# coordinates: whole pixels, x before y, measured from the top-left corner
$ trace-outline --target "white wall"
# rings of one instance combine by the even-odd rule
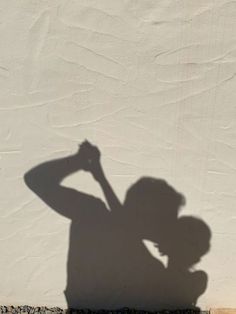
[[[207,291],[198,301],[201,308],[216,307],[235,307],[235,262],[236,150],[235,64],[236,20],[236,2],[224,0],[152,0],[121,1],[111,0],[26,1],[10,0],[0,2],[0,184],[0,304],[21,304],[66,306],[63,292],[66,282],[66,266],[70,221],[56,214],[25,186],[23,179],[24,173],[40,163],[76,152],[79,143],[86,138],[98,145],[102,153],[102,162],[111,183],[122,200],[128,187],[141,176],[148,175],[164,179],[185,195],[187,202],[183,214],[200,217],[210,226],[212,233],[211,250],[197,267],[208,272],[209,280]],[[65,184],[76,188],[78,179],[84,191],[103,198],[99,187],[88,174],[70,176]]]

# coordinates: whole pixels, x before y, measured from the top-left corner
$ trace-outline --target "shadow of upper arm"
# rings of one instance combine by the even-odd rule
[[[70,219],[85,219],[89,217],[89,215],[93,215],[95,211],[102,208],[106,209],[105,204],[99,199],[93,196],[76,190],[72,188],[66,187],[59,185],[44,189],[39,189],[36,193],[47,205],[60,214]]]

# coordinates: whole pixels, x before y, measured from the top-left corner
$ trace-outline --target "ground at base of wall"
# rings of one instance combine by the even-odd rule
[[[210,312],[210,314],[236,314],[236,309],[230,308],[232,309],[228,308],[221,308],[219,309],[212,309]]]
[[[72,309],[63,309],[56,307],[52,308],[42,307],[34,307],[28,306],[24,305],[26,306],[0,306],[0,314],[6,313],[7,314],[152,314],[206,314],[210,314],[210,311],[188,310],[189,309],[183,310],[171,310],[153,311],[137,310],[126,308],[121,309],[117,310],[96,310],[82,309],[78,310]],[[222,313],[225,314],[227,313]]]

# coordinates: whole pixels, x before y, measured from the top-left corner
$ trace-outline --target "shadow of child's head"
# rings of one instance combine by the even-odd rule
[[[161,242],[158,238],[158,245],[159,252],[163,255],[167,255],[169,260],[169,264],[177,266],[178,264],[178,268],[188,269],[200,261],[201,257],[209,251],[210,247],[210,243],[211,233],[209,228],[205,222],[201,219],[189,216],[181,216],[177,221],[175,226],[173,226],[171,233],[167,238],[163,238]]]

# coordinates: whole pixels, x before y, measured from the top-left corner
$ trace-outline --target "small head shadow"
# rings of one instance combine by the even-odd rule
[[[45,162],[28,171],[25,175],[25,183],[35,193],[52,209],[71,220],[67,268],[67,285],[65,291],[65,295],[69,308],[115,309],[127,306],[138,309],[154,310],[159,309],[178,309],[182,308],[197,309],[197,299],[205,292],[207,285],[207,274],[203,271],[193,271],[192,266],[199,262],[200,258],[209,251],[211,234],[209,228],[201,219],[188,216],[179,216],[180,209],[185,203],[185,198],[164,180],[146,177],[140,179],[128,189],[124,203],[120,203],[104,174],[100,161],[100,152],[96,147],[86,142],[76,154],[60,159]],[[89,171],[100,185],[107,201],[109,209],[100,199],[77,190],[63,186],[61,182],[67,176],[80,170]],[[155,242],[160,253],[168,257],[168,263],[165,267],[162,262],[151,255],[142,242],[143,238]]]

